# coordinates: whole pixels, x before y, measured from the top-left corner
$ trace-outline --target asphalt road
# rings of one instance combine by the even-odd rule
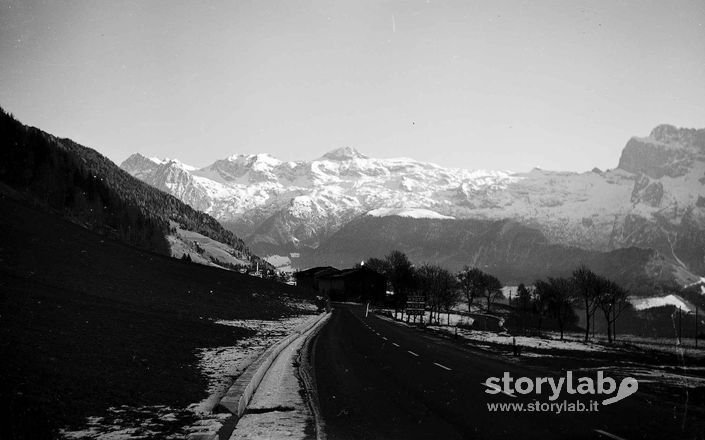
[[[515,377],[565,377],[558,364],[554,372],[525,367],[520,361],[461,346],[453,341],[429,335],[419,330],[394,323],[370,313],[366,318],[363,306],[336,305],[330,320],[318,335],[313,347],[313,360],[321,410],[328,439],[450,439],[469,438],[555,439],[640,439],[703,438],[704,431],[701,423],[684,423],[678,415],[681,408],[664,408],[658,404],[658,397],[639,392],[609,406],[599,405],[597,412],[491,412],[486,404],[497,402],[518,403],[549,402],[547,395],[491,395],[486,393],[484,384],[488,377],[502,376],[505,371]],[[556,402],[580,400],[587,403],[590,398],[563,393]]]

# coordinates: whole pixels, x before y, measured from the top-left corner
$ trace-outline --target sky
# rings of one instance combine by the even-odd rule
[[[23,122],[94,148],[119,164],[132,153],[173,158],[200,167],[234,154],[268,153],[283,160],[311,160],[334,148],[350,146],[372,157],[407,157],[455,168],[526,171],[536,166],[546,169],[579,171],[616,168],[622,148],[631,136],[646,136],[658,124],[705,128],[705,1],[628,0],[484,1],[395,0],[313,1],[77,1],[0,0],[0,106]]]

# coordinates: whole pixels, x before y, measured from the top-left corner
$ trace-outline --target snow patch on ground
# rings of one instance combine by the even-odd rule
[[[458,314],[451,314],[450,325],[447,325],[445,314],[440,321],[440,325],[430,325],[426,328],[453,335],[457,332],[458,337],[471,341],[474,345],[490,349],[499,346],[506,346],[509,350],[513,345],[515,338],[517,346],[523,349],[536,350],[535,354],[525,351],[520,352],[522,357],[547,357],[560,355],[560,351],[603,352],[619,352],[633,349],[656,351],[664,353],[673,353],[683,357],[694,359],[705,359],[705,348],[696,348],[694,338],[684,338],[681,344],[677,338],[653,338],[630,335],[619,335],[616,343],[609,345],[605,335],[599,335],[588,343],[583,342],[583,332],[566,332],[562,341],[558,332],[552,331],[545,331],[541,337],[535,336],[513,336],[506,332],[498,332],[479,330],[472,330],[456,327],[458,324],[469,327],[473,322],[473,318]],[[407,325],[401,321],[393,321],[398,324]],[[427,312],[424,323],[429,321]],[[377,315],[383,318],[393,320],[383,315]],[[549,354],[548,349],[554,352]]]
[[[253,337],[239,340],[232,346],[209,348],[202,348],[197,355],[199,368],[208,379],[209,385],[207,390],[210,395],[228,388],[237,376],[256,358],[277,341],[287,336],[297,327],[310,319],[312,315],[302,315],[277,321],[259,320],[219,320],[214,322],[217,324],[238,327],[253,330],[257,332]]]
[[[450,313],[450,325],[448,325],[448,316],[443,313],[439,322],[433,325],[428,325],[427,328],[457,336],[481,346],[490,347],[494,345],[503,345],[509,347],[513,346],[514,341],[518,347],[539,350],[558,350],[573,351],[594,352],[610,350],[610,348],[598,343],[587,343],[566,337],[562,342],[557,334],[547,334],[542,337],[524,336],[513,336],[509,333],[478,330],[474,330],[458,327],[458,324],[469,327],[475,320],[471,317],[460,314]],[[427,311],[423,322],[428,322],[429,315]]]
[[[107,410],[107,414],[103,417],[88,417],[84,429],[74,430],[60,430],[61,438],[69,439],[128,440],[150,438],[179,439],[185,437],[187,433],[183,427],[188,424],[193,422],[194,415],[191,411],[184,409],[177,409],[162,405],[134,407],[124,405],[119,407],[112,407]]]
[[[443,325],[449,325],[454,327],[459,325],[468,327],[472,325],[475,320],[474,318],[463,314],[453,313],[448,314],[444,313],[440,315],[440,319],[436,321],[436,324]],[[423,318],[423,322],[428,323],[430,322],[430,311],[425,311]],[[401,321],[406,321],[407,317],[402,311],[399,311],[398,316]],[[388,315],[394,315],[394,310],[390,309],[380,310]],[[420,319],[417,314],[417,320]],[[409,318],[413,320],[413,316]]]
[[[587,343],[571,340],[566,340],[562,341],[551,336],[540,337],[522,336],[513,336],[507,333],[498,333],[486,331],[458,329],[458,336],[470,341],[488,344],[495,344],[512,346],[516,339],[516,345],[522,348],[527,348],[539,350],[555,350],[572,351],[595,352],[602,352],[610,349],[604,345],[593,343]],[[449,333],[454,333],[455,329],[451,327],[443,326],[430,326],[430,328]]]
[[[105,417],[87,417],[85,426],[77,430],[64,429],[59,432],[63,439],[129,440],[149,438],[182,439],[191,433],[217,432],[230,414],[214,414],[206,409],[213,399],[224,393],[239,375],[270,346],[290,334],[297,327],[310,320],[313,315],[308,314],[277,320],[217,320],[216,324],[245,328],[256,331],[255,336],[236,341],[234,346],[203,348],[196,352],[198,366],[208,381],[208,398],[185,408],[174,408],[163,405],[132,407],[125,405],[115,408],[109,408]],[[295,300],[288,300],[288,304],[297,308],[303,313],[315,312],[315,306]]]

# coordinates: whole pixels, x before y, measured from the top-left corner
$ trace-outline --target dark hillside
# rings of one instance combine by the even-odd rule
[[[102,415],[108,407],[123,405],[164,405],[183,407],[204,398],[205,381],[195,364],[195,348],[231,345],[238,339],[249,335],[248,331],[212,324],[212,319],[273,318],[296,313],[281,302],[282,296],[305,297],[308,293],[289,286],[210,267],[192,264],[136,248],[92,232],[18,199],[22,196],[0,185],[0,360],[0,420],[3,438],[55,438],[57,428],[82,422],[86,416]]]
[[[453,271],[460,270],[464,265],[477,266],[497,276],[506,284],[531,283],[536,279],[551,276],[568,276],[579,264],[586,264],[597,272],[618,281],[627,287],[650,285],[653,274],[648,273],[648,267],[654,256],[653,250],[633,248],[621,249],[609,252],[595,252],[549,243],[540,231],[510,220],[494,221],[486,220],[416,219],[397,216],[379,217],[363,216],[350,222],[326,240],[319,248],[303,256],[303,265],[308,267],[327,264],[340,267],[350,266],[369,257],[382,257],[394,249],[402,250],[416,263],[431,262],[442,265]]]
[[[267,267],[266,263],[251,255],[244,242],[222,227],[215,219],[204,213],[195,210],[174,197],[156,189],[133,177],[95,150],[84,147],[68,139],[60,139],[33,127],[26,127],[0,108],[0,181],[22,192],[28,192],[43,206],[53,209],[73,221],[100,233],[145,249],[168,255],[169,247],[165,237],[170,231],[169,221],[175,221],[184,228],[230,245],[241,253],[242,258],[260,261],[260,266]]]

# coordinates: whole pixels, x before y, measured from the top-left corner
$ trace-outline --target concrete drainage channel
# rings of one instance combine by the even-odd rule
[[[313,366],[315,363],[315,356],[316,340],[314,337],[330,316],[329,313],[325,319],[320,321],[314,330],[308,333],[297,358],[299,365],[299,373],[307,398],[307,402],[313,416],[313,420],[315,425],[316,440],[326,440],[325,427],[322,416],[320,412],[316,382],[313,374]]]
[[[298,361],[304,363],[301,373],[309,400],[315,397],[313,380],[305,371],[307,366],[305,358],[302,354],[306,349],[311,337],[325,324],[331,313],[323,313],[303,324],[288,336],[269,348],[241,374],[213,409],[213,412],[226,411],[233,415],[224,423],[218,432],[198,432],[190,434],[187,438],[191,440],[223,440],[230,439],[240,420],[246,413],[249,418],[251,414],[278,413],[292,410],[283,402],[279,402],[278,406],[267,408],[254,408],[247,410],[248,406],[257,392],[260,385],[275,361],[286,348],[299,346],[303,347],[290,355],[292,362],[295,356]],[[314,401],[309,403],[313,417],[318,439],[323,439],[322,427],[317,407]]]

